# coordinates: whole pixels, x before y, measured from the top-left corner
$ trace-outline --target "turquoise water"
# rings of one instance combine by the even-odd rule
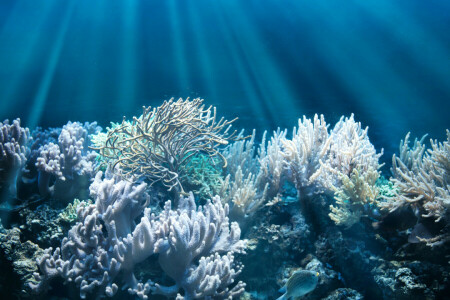
[[[105,130],[109,124],[142,115],[142,106],[158,107],[171,98],[203,98],[205,104],[215,106],[219,116],[229,120],[237,118],[232,127],[250,134],[256,128],[256,150],[265,130],[287,129],[289,138],[300,117],[313,118],[314,114],[323,114],[331,130],[341,117],[353,114],[356,121],[369,128],[368,135],[377,152],[384,151],[378,162],[386,164],[380,169],[385,178],[391,177],[392,154],[399,154],[399,143],[409,131],[412,139],[426,135],[443,143],[446,139],[446,129],[450,128],[450,3],[446,1],[400,1],[378,0],[355,1],[198,0],[131,1],[83,0],[2,0],[0,4],[0,120],[21,118],[21,125],[32,132],[36,128],[61,128],[69,121],[96,122]],[[347,230],[329,223],[328,210],[333,194],[322,207],[296,207],[300,193],[292,180],[284,186],[280,195],[282,203],[264,207],[270,211],[254,219],[261,228],[243,230],[243,238],[260,240],[259,247],[241,260],[246,266],[239,280],[247,282],[247,291],[259,299],[276,299],[282,269],[305,267],[301,262],[313,255],[342,278],[327,286],[354,289],[368,299],[418,298],[443,299],[449,283],[443,284],[429,269],[435,268],[448,273],[448,264],[442,261],[428,261],[426,256],[449,256],[448,243],[436,251],[426,247],[409,249],[401,259],[398,250],[408,243],[407,238],[416,224],[422,222],[413,204],[404,218],[406,226],[388,225],[383,229],[373,229],[370,225],[396,216],[371,217]],[[341,246],[374,252],[373,256],[390,262],[399,260],[424,262],[419,266],[406,266],[420,279],[416,285],[440,286],[427,292],[416,286],[417,292],[387,294],[379,277],[380,267],[354,259],[355,276],[343,267],[344,261],[324,259],[335,245],[326,245],[325,236],[335,234],[337,230],[344,235]],[[1,217],[5,229],[18,228],[28,222],[21,210],[34,209],[50,200],[38,190],[38,172],[33,161],[27,156],[28,183],[19,183],[18,194],[11,196],[8,184],[1,185],[3,207]],[[294,209],[300,210],[311,234],[302,236],[300,245],[284,245],[292,241],[285,235],[278,250],[266,235],[271,225],[283,226],[291,221]],[[0,267],[19,281],[25,276],[11,266],[14,258],[3,247]],[[78,287],[64,293],[59,280],[54,286],[54,294],[39,294],[66,297],[78,297]],[[59,245],[31,239],[34,232],[43,229],[29,224],[25,237],[42,247]],[[254,265],[268,260],[272,252],[275,257],[276,270],[259,269]],[[20,286],[8,289],[8,298],[18,297]],[[376,288],[364,287],[359,278],[367,279]],[[0,276],[0,289],[6,289],[8,280]],[[315,293],[307,299],[321,299],[328,295]],[[327,210],[317,216],[310,212],[315,209]],[[47,139],[45,143],[56,142],[59,133],[54,133],[53,140]],[[92,179],[86,177],[84,196]],[[61,239],[72,226],[65,225]],[[54,214],[63,207],[50,206]],[[162,192],[165,201],[173,194]],[[132,297],[125,292],[115,297]],[[38,198],[36,206],[27,206]],[[287,256],[272,251],[286,251]],[[263,193],[260,185],[256,193]],[[16,176],[8,173],[4,177]]]

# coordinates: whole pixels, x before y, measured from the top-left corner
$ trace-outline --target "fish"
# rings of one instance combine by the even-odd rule
[[[306,270],[299,270],[294,272],[287,282],[284,287],[279,290],[279,292],[284,293],[282,296],[276,300],[292,300],[298,297],[300,297],[309,293],[315,289],[318,283],[319,273],[314,271]]]

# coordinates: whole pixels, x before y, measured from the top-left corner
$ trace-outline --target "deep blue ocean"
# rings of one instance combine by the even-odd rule
[[[0,119],[20,117],[28,126],[61,126],[68,121],[96,121],[103,125],[139,114],[143,105],[157,106],[164,100],[173,97],[202,97],[209,104],[217,106],[219,113],[228,118],[240,117],[235,127],[261,130],[294,127],[299,117],[322,113],[332,125],[343,115],[354,113],[357,120],[368,126],[371,140],[378,149],[383,148],[388,157],[397,150],[399,141],[409,131],[418,138],[427,133],[433,138],[442,139],[450,125],[450,33],[450,6],[447,1],[278,1],[226,0],[212,1],[192,0],[174,1],[16,1],[2,0],[0,6]]]
[[[314,114],[323,114],[331,130],[341,117],[353,114],[356,121],[369,128],[368,135],[377,152],[385,149],[379,163],[385,163],[381,170],[386,179],[391,175],[392,155],[399,152],[399,143],[409,131],[412,139],[424,136],[443,142],[447,139],[446,129],[450,129],[450,0],[316,0],[116,0],[0,0],[0,121],[20,118],[22,127],[61,128],[69,121],[96,122],[104,128],[115,122],[141,115],[143,106],[157,107],[170,98],[203,98],[205,105],[217,107],[217,116],[230,120],[236,118],[232,128],[250,133],[255,129],[257,144],[265,130],[288,129],[288,138],[302,116],[313,118]],[[288,257],[279,256],[271,264],[283,263],[293,268],[292,261],[304,268],[313,255],[343,278],[334,286],[354,289],[367,299],[449,299],[449,283],[443,286],[437,275],[420,275],[434,268],[432,262],[449,271],[449,264],[434,261],[421,267],[406,266],[421,280],[416,285],[441,286],[429,292],[387,294],[375,275],[381,267],[359,267],[372,256],[381,257],[387,261],[424,261],[423,257],[448,257],[450,246],[439,251],[425,247],[397,256],[403,247],[416,224],[422,223],[414,205],[408,213],[409,223],[396,231],[403,239],[392,233],[390,224],[380,231],[370,226],[381,221],[375,217],[355,229],[337,229],[318,220],[327,214],[308,218],[312,206],[300,208],[310,229],[307,246],[291,245]],[[241,280],[268,272],[259,284],[247,280],[247,291],[256,299],[273,299],[280,284],[270,278],[276,271],[255,268],[247,257]],[[343,248],[371,250],[374,254],[354,258],[355,278],[341,266],[343,261],[324,258],[337,244],[326,244],[326,235],[338,236],[343,231]],[[292,184],[280,194],[285,206],[273,206],[262,222],[269,233],[269,224],[280,226],[293,219],[289,200],[299,196]],[[10,209],[18,223],[2,224],[7,229],[20,228],[25,216],[19,217],[21,207]],[[273,241],[265,241],[266,245],[255,253],[267,253],[260,263],[271,261],[267,257],[277,254],[271,246]],[[19,299],[19,288],[7,289],[7,282],[0,277],[0,289],[8,290],[8,298]],[[10,257],[4,254],[0,259],[0,268],[20,277],[7,262]],[[370,275],[368,282],[379,289],[365,288],[359,280]],[[78,289],[72,287],[70,298],[78,299]],[[325,299],[326,295],[311,294],[308,299]],[[67,297],[62,291],[38,297],[56,296]],[[264,233],[251,226],[253,237]],[[61,280],[53,288],[63,290]],[[352,298],[344,292],[339,299]],[[115,297],[132,297],[124,292]],[[271,287],[266,291],[260,291],[265,284]],[[25,193],[31,200],[33,192]]]

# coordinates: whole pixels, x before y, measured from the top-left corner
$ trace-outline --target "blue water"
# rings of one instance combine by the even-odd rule
[[[388,158],[397,150],[399,140],[410,130],[416,137],[428,133],[434,138],[442,139],[450,125],[448,114],[450,107],[450,33],[450,4],[446,1],[299,1],[184,0],[152,1],[62,1],[2,0],[0,7],[0,119],[20,117],[26,126],[62,126],[67,120],[96,121],[103,125],[139,114],[142,105],[159,105],[162,100],[172,97],[203,97],[208,104],[217,106],[220,113],[228,118],[240,117],[235,124],[238,128],[274,129],[278,127],[292,128],[303,114],[310,117],[315,113],[323,113],[329,123],[334,124],[340,116],[355,113],[357,120],[370,127],[370,138],[378,149],[384,148]]]

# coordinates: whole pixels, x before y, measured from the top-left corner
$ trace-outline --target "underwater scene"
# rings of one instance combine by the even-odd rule
[[[1,0],[0,13],[0,299],[232,299],[240,300],[350,299],[450,299],[450,1],[438,0],[314,0]]]

